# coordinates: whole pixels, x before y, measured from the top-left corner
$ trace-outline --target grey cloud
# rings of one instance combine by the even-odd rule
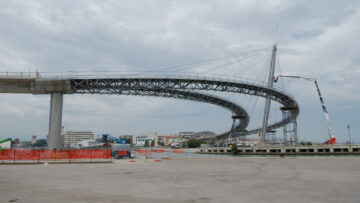
[[[328,105],[341,105],[356,106],[360,99],[356,92],[359,85],[359,43],[357,39],[359,34],[359,3],[355,1],[234,1],[87,1],[0,1],[0,71],[26,71],[30,69],[48,72],[81,71],[130,71],[139,70],[150,71],[206,59],[217,58],[271,46],[275,42],[276,25],[279,24],[279,55],[282,72],[318,77]],[[205,128],[211,126],[217,133],[228,128],[230,120],[229,113],[207,105],[164,99],[159,99],[128,97],[92,97],[70,96],[65,99],[64,123],[74,128],[78,126],[85,127],[89,122],[100,131],[102,121],[96,126],[97,114],[103,119],[118,120],[117,115],[127,115],[118,128],[111,125],[105,126],[115,131],[120,131],[128,126],[135,131],[151,130],[153,124],[159,128],[163,126],[160,122],[189,110],[197,113],[188,113],[189,121],[182,120],[183,125],[173,124],[179,122],[177,118],[163,132],[173,129],[180,129],[188,124],[192,130],[199,126]],[[268,62],[264,55],[257,55],[249,61],[241,61],[209,73],[223,74],[254,79],[263,78],[263,68]],[[301,105],[318,105],[310,85],[305,85],[301,82],[286,80],[287,89],[296,95]],[[11,107],[2,106],[9,111],[13,108],[10,119],[19,118],[27,131],[46,133],[47,125],[30,127],[21,116],[16,116],[16,112],[28,111],[16,106],[21,104],[11,102],[16,97],[8,96],[1,99]],[[233,58],[229,58],[221,62],[199,66],[190,66],[183,71],[203,72],[212,68],[228,64]],[[47,98],[40,101],[27,101],[35,106],[38,112],[47,111]],[[137,129],[136,126],[137,116],[145,118],[147,127]],[[299,123],[305,123],[303,115],[313,115],[305,108],[299,118]],[[207,120],[209,116],[216,118],[219,113],[221,120],[214,119]],[[310,130],[303,130],[304,133],[316,136]],[[199,122],[192,122],[191,117],[199,118]],[[305,129],[309,129],[315,127],[306,123]],[[38,119],[40,115],[29,115],[29,117]],[[352,98],[344,103],[341,98]],[[116,105],[116,111],[108,110]],[[261,112],[260,102],[256,109]],[[10,127],[3,126],[7,131],[11,131]],[[46,123],[47,117],[40,119]],[[153,117],[157,122],[150,122]],[[255,123],[260,119],[254,118]]]

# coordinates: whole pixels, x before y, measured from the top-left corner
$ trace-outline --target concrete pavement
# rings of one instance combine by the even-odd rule
[[[133,164],[126,159],[116,161],[112,164],[67,164],[33,165],[0,165],[0,202],[8,202],[12,200],[19,202],[49,202],[53,203],[60,202],[360,202],[359,188],[360,184],[360,156],[308,157],[291,157],[279,158],[278,156],[268,157],[205,156],[203,157],[179,157],[156,162],[152,159],[137,159]]]

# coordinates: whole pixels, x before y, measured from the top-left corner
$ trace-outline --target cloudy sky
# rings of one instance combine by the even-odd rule
[[[343,142],[348,139],[346,126],[350,123],[353,140],[360,143],[360,95],[359,91],[360,77],[360,5],[359,1],[284,1],[280,0],[248,1],[108,1],[104,0],[70,1],[20,1],[0,0],[0,72],[37,71],[49,73],[76,71],[82,73],[101,71],[131,72],[136,71],[148,72],[164,70],[169,74],[187,72],[203,74],[227,75],[255,80],[264,81],[272,46],[276,41],[277,32],[278,57],[276,73],[310,76],[318,79],[338,141]],[[73,129],[89,129],[97,133],[109,132],[114,135],[129,134],[139,135],[157,132],[161,135],[187,130],[192,131],[210,130],[220,133],[231,127],[230,112],[212,105],[188,101],[150,97],[82,95],[65,95],[64,100],[63,124],[66,130]],[[24,95],[2,94],[0,98],[0,139],[9,137],[27,140],[33,134],[45,138],[48,128],[49,104],[49,95]],[[298,118],[298,133],[301,140],[324,141],[327,137],[327,128],[314,85],[308,81],[285,79],[282,82],[283,87],[293,95],[300,104],[301,112]],[[219,94],[244,106],[248,112],[253,112],[250,125],[255,127],[261,123],[262,101],[244,96]],[[274,103],[271,117],[274,121],[282,116]],[[209,59],[214,61],[190,66],[184,65]],[[282,136],[281,128],[277,135]]]

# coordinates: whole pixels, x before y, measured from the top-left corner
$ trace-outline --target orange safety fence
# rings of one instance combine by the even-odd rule
[[[92,159],[111,159],[111,151],[110,149],[106,150],[96,149],[97,150],[92,150]]]
[[[38,160],[39,156],[39,153],[37,151],[29,150],[14,150],[13,155],[14,153],[15,160]]]
[[[3,149],[5,150],[0,150],[0,160],[14,160],[15,154],[13,150],[7,149]]]
[[[81,150],[32,150],[26,149],[16,150],[6,149],[0,151],[0,160],[46,160],[55,159],[59,160],[66,159],[111,159],[111,150],[105,150],[99,149],[93,150],[89,149]]]
[[[72,159],[72,151],[74,150],[63,150],[59,151],[54,150],[51,152],[51,156],[54,160],[55,159],[59,160]]]
[[[47,159],[47,160],[51,159],[55,159],[56,157],[56,152],[52,150],[37,150],[39,153],[39,160],[43,160]]]
[[[71,151],[71,158],[76,159],[91,159],[92,157],[92,152],[89,150],[73,150],[75,151]]]
[[[156,153],[165,153],[165,151],[162,147],[161,149],[155,149],[153,150],[155,154]]]
[[[181,149],[174,149],[173,148],[172,153],[176,153],[179,154],[183,152],[183,150]]]
[[[151,153],[152,153],[150,149],[142,150],[143,149],[138,149],[139,156],[140,155],[151,155]]]

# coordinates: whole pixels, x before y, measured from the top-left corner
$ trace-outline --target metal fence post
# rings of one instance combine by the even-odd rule
[[[40,156],[41,150],[37,150],[38,154],[38,164],[40,164]]]
[[[90,148],[91,152],[91,156],[90,154],[91,162],[92,164],[92,154],[93,150],[91,149]]]

